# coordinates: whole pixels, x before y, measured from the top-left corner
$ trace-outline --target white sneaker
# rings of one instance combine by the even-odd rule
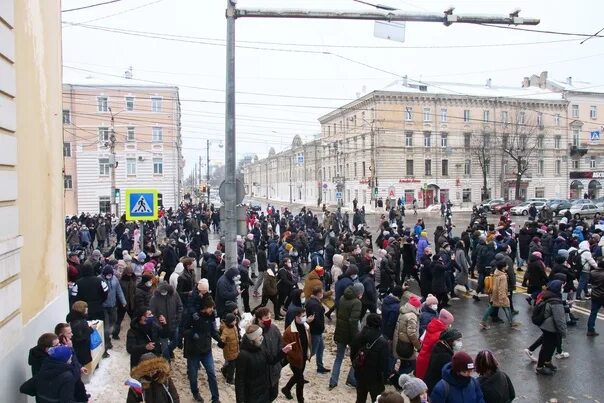
[[[529,357],[532,362],[538,362],[538,360],[529,349],[524,349],[525,354]]]
[[[562,359],[569,358],[570,354],[567,352],[563,352],[555,354],[555,358],[558,359]]]

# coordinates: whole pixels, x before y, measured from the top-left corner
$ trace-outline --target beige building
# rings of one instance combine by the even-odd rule
[[[115,160],[115,188],[119,189],[118,212],[123,214],[125,206],[125,190],[129,188],[146,188],[157,189],[161,196],[160,200],[165,208],[177,207],[181,196],[184,161],[182,156],[181,113],[178,88],[162,86],[142,86],[135,83],[129,70],[126,77],[111,84],[63,84],[63,120],[65,172],[64,181],[66,214],[72,215],[83,212],[102,213],[116,210],[111,206],[112,166]],[[111,153],[113,142],[115,153]]]
[[[1,0],[0,5],[0,163],[2,167],[0,178],[0,218],[2,222],[0,233],[0,337],[0,359],[6,369],[0,381],[0,394],[3,402],[26,402],[26,396],[19,393],[19,386],[32,375],[27,359],[28,350],[35,345],[39,336],[45,332],[52,332],[56,323],[63,321],[68,310],[68,301],[65,266],[65,241],[63,220],[61,94],[61,23],[60,0]]]
[[[348,206],[355,198],[360,206],[372,203],[378,198],[402,198],[409,204],[415,199],[424,206],[450,200],[456,205],[469,205],[480,202],[481,196],[515,198],[518,166],[514,158],[523,157],[520,164],[522,173],[518,197],[565,197],[568,186],[567,152],[568,134],[566,123],[567,102],[557,93],[545,89],[496,86],[489,80],[485,85],[442,83],[414,84],[404,79],[381,91],[374,91],[319,118],[322,137],[311,145],[293,144],[291,149],[258,161],[247,168],[254,193],[266,197],[266,177],[259,174],[268,170],[268,198],[316,203],[318,195],[311,190],[320,188],[322,202],[335,205],[339,199]],[[299,151],[308,156],[310,150],[316,163],[312,170],[304,170],[313,183],[295,181],[296,175],[289,173],[288,164],[296,161]],[[296,192],[299,183],[305,183],[311,193]],[[486,190],[483,184],[486,175]]]

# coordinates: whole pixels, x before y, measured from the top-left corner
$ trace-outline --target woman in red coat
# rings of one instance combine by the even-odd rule
[[[452,314],[445,309],[441,309],[438,317],[431,320],[426,328],[425,334],[423,338],[422,345],[417,358],[415,373],[415,377],[423,379],[425,377],[433,347],[437,343],[440,338],[440,334],[454,322],[454,318]]]

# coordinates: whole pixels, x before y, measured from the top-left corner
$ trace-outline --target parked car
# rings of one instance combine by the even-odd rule
[[[595,204],[594,201],[587,199],[575,199],[571,201],[571,204],[574,205],[593,204]]]
[[[533,204],[534,204],[538,212],[542,209],[546,202],[544,201],[526,201],[510,209],[510,213],[513,215],[522,215],[526,216],[528,215],[528,211],[532,203]]]
[[[541,202],[545,203],[549,200],[545,198],[529,198],[525,200],[527,201],[525,202]]]
[[[570,206],[570,208],[560,211],[560,214],[563,215],[569,210],[572,216],[572,217],[576,219],[585,216],[592,216],[596,213],[600,212],[601,213],[603,209],[592,203],[578,203]]]
[[[511,208],[517,206],[523,202],[519,200],[510,200],[512,201],[507,201],[503,203],[496,204],[491,206],[491,212],[494,214],[501,214],[506,211],[510,211]]]
[[[560,210],[567,209],[572,205],[571,201],[566,199],[550,199],[546,204],[550,210],[551,210],[555,213],[553,214],[558,214]]]
[[[497,198],[495,199],[490,199],[486,200],[483,202],[481,204],[482,207],[488,210],[490,210],[492,205],[504,203],[506,201],[505,200],[501,198]]]

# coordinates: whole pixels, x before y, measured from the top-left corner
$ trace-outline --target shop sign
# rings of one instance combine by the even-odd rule
[[[418,179],[410,178],[401,178],[403,179],[399,179],[399,183],[419,183],[422,182]]]

